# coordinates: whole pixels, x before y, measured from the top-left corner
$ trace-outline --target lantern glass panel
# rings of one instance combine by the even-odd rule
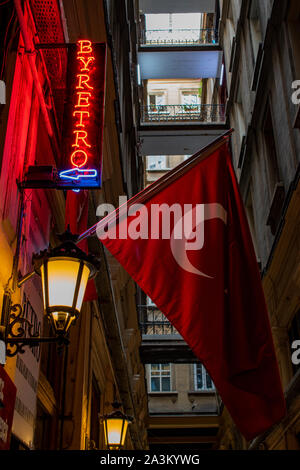
[[[76,308],[79,312],[81,309],[81,308],[85,292],[86,288],[90,273],[90,270],[87,265],[84,264],[82,274],[80,285],[79,289],[78,296],[76,304]]]
[[[122,437],[121,446],[124,446],[126,435],[127,434],[128,422],[126,419],[124,422],[124,425]]]
[[[49,303],[49,307],[58,306],[63,306],[72,307],[78,273],[80,265],[79,261],[61,259],[61,260],[50,259],[47,264],[48,268],[48,281]]]
[[[63,306],[72,308],[77,280],[80,265],[80,261],[64,259],[49,259],[47,264],[48,272],[48,289],[49,307],[59,306]],[[87,265],[84,264],[82,274],[77,300],[75,308],[80,311],[87,282],[89,277],[90,271]],[[44,302],[45,305],[45,290],[44,267],[42,264],[41,269],[43,290]]]
[[[128,425],[128,422],[122,418],[111,418],[107,418],[107,424],[106,422],[107,430],[107,441],[108,447],[111,446],[123,446],[125,441],[126,434]],[[124,429],[123,426],[123,421],[124,423]],[[122,435],[122,431],[123,429],[123,433]]]

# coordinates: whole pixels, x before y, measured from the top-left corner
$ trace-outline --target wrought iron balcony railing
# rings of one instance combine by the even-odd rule
[[[142,33],[141,40],[141,44],[146,45],[213,45],[218,43],[218,35],[216,29],[164,29],[166,30],[161,29],[159,30],[147,30]]]
[[[146,123],[151,122],[176,122],[197,121],[203,123],[225,123],[225,105],[203,104],[195,105],[160,105],[156,106],[154,105],[142,106],[142,122]]]
[[[179,335],[177,331],[173,326],[156,306],[139,306],[140,318],[140,327],[142,335]]]

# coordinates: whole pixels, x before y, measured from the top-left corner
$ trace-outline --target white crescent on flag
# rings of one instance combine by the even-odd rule
[[[187,251],[196,250],[201,250],[204,245],[204,221],[218,218],[222,220],[226,226],[227,222],[227,212],[220,203],[211,203],[209,204],[198,204],[184,215],[175,225],[171,236],[170,243],[172,253],[179,266],[186,271],[203,277],[212,279],[214,278],[200,271],[194,266],[191,263],[187,255]],[[181,237],[176,238],[176,233],[178,234],[182,233]],[[186,233],[186,227],[189,227],[188,233]],[[195,238],[195,242],[190,240]]]

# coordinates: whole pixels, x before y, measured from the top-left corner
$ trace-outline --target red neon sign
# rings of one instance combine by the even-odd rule
[[[106,44],[93,44],[90,40],[82,39],[77,41],[76,45],[72,45],[69,51],[67,103],[65,107],[64,122],[64,136],[63,143],[64,161],[59,170],[59,174],[62,187],[78,188],[101,187],[103,130],[104,124],[104,100],[105,80]]]

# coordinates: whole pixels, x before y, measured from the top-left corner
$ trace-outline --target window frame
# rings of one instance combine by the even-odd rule
[[[158,113],[161,106],[166,106],[167,96],[166,91],[152,90],[147,92],[147,104],[150,109],[149,112],[154,113]],[[154,96],[155,98],[159,97],[163,97],[162,98],[163,103],[159,104],[156,102],[156,98],[155,100],[155,104],[151,103],[151,97]]]
[[[255,64],[259,53],[259,49],[263,39],[262,36],[262,30],[261,21],[259,13],[259,6],[257,0],[251,0],[247,16],[249,27],[249,34],[250,38],[251,50],[253,64]]]
[[[163,171],[168,169],[167,164],[167,160],[166,155],[148,155],[147,158],[147,171]],[[155,162],[155,166],[154,168],[150,168],[150,158],[156,157],[157,161],[160,157],[162,161],[162,165],[163,166],[159,167],[156,165],[160,162]]]
[[[152,393],[168,393],[172,392],[172,376],[171,363],[166,363],[164,364],[150,364],[149,371],[149,392]],[[152,387],[152,378],[158,378],[159,380],[159,390],[153,390]],[[162,383],[162,379],[165,378],[169,378],[169,389],[167,390],[163,390]],[[154,366],[159,366],[159,370],[154,371],[159,373],[153,376],[152,371],[153,373],[152,368]],[[169,366],[167,370],[168,374],[162,374],[163,370],[162,371],[162,366]]]
[[[277,183],[281,182],[281,173],[279,165],[278,152],[278,145],[276,140],[276,136],[273,118],[273,115],[270,97],[268,97],[264,111],[264,115],[261,128],[261,132],[263,147],[263,155],[267,178],[267,182],[270,199],[271,202],[274,195],[274,191]]]
[[[195,391],[200,392],[202,391],[207,392],[214,392],[215,390],[215,386],[212,379],[209,375],[202,363],[195,363],[194,366],[194,387]],[[203,387],[199,389],[197,382],[198,372],[197,368],[200,366],[201,367],[201,371]],[[207,376],[209,376],[212,386],[210,387],[207,386]]]
[[[196,106],[200,104],[200,100],[199,93],[198,89],[192,89],[190,90],[181,90],[180,93],[181,103],[182,105],[191,106]],[[185,96],[196,96],[196,99],[197,103],[184,103],[183,101]],[[200,89],[200,86],[199,87]]]

